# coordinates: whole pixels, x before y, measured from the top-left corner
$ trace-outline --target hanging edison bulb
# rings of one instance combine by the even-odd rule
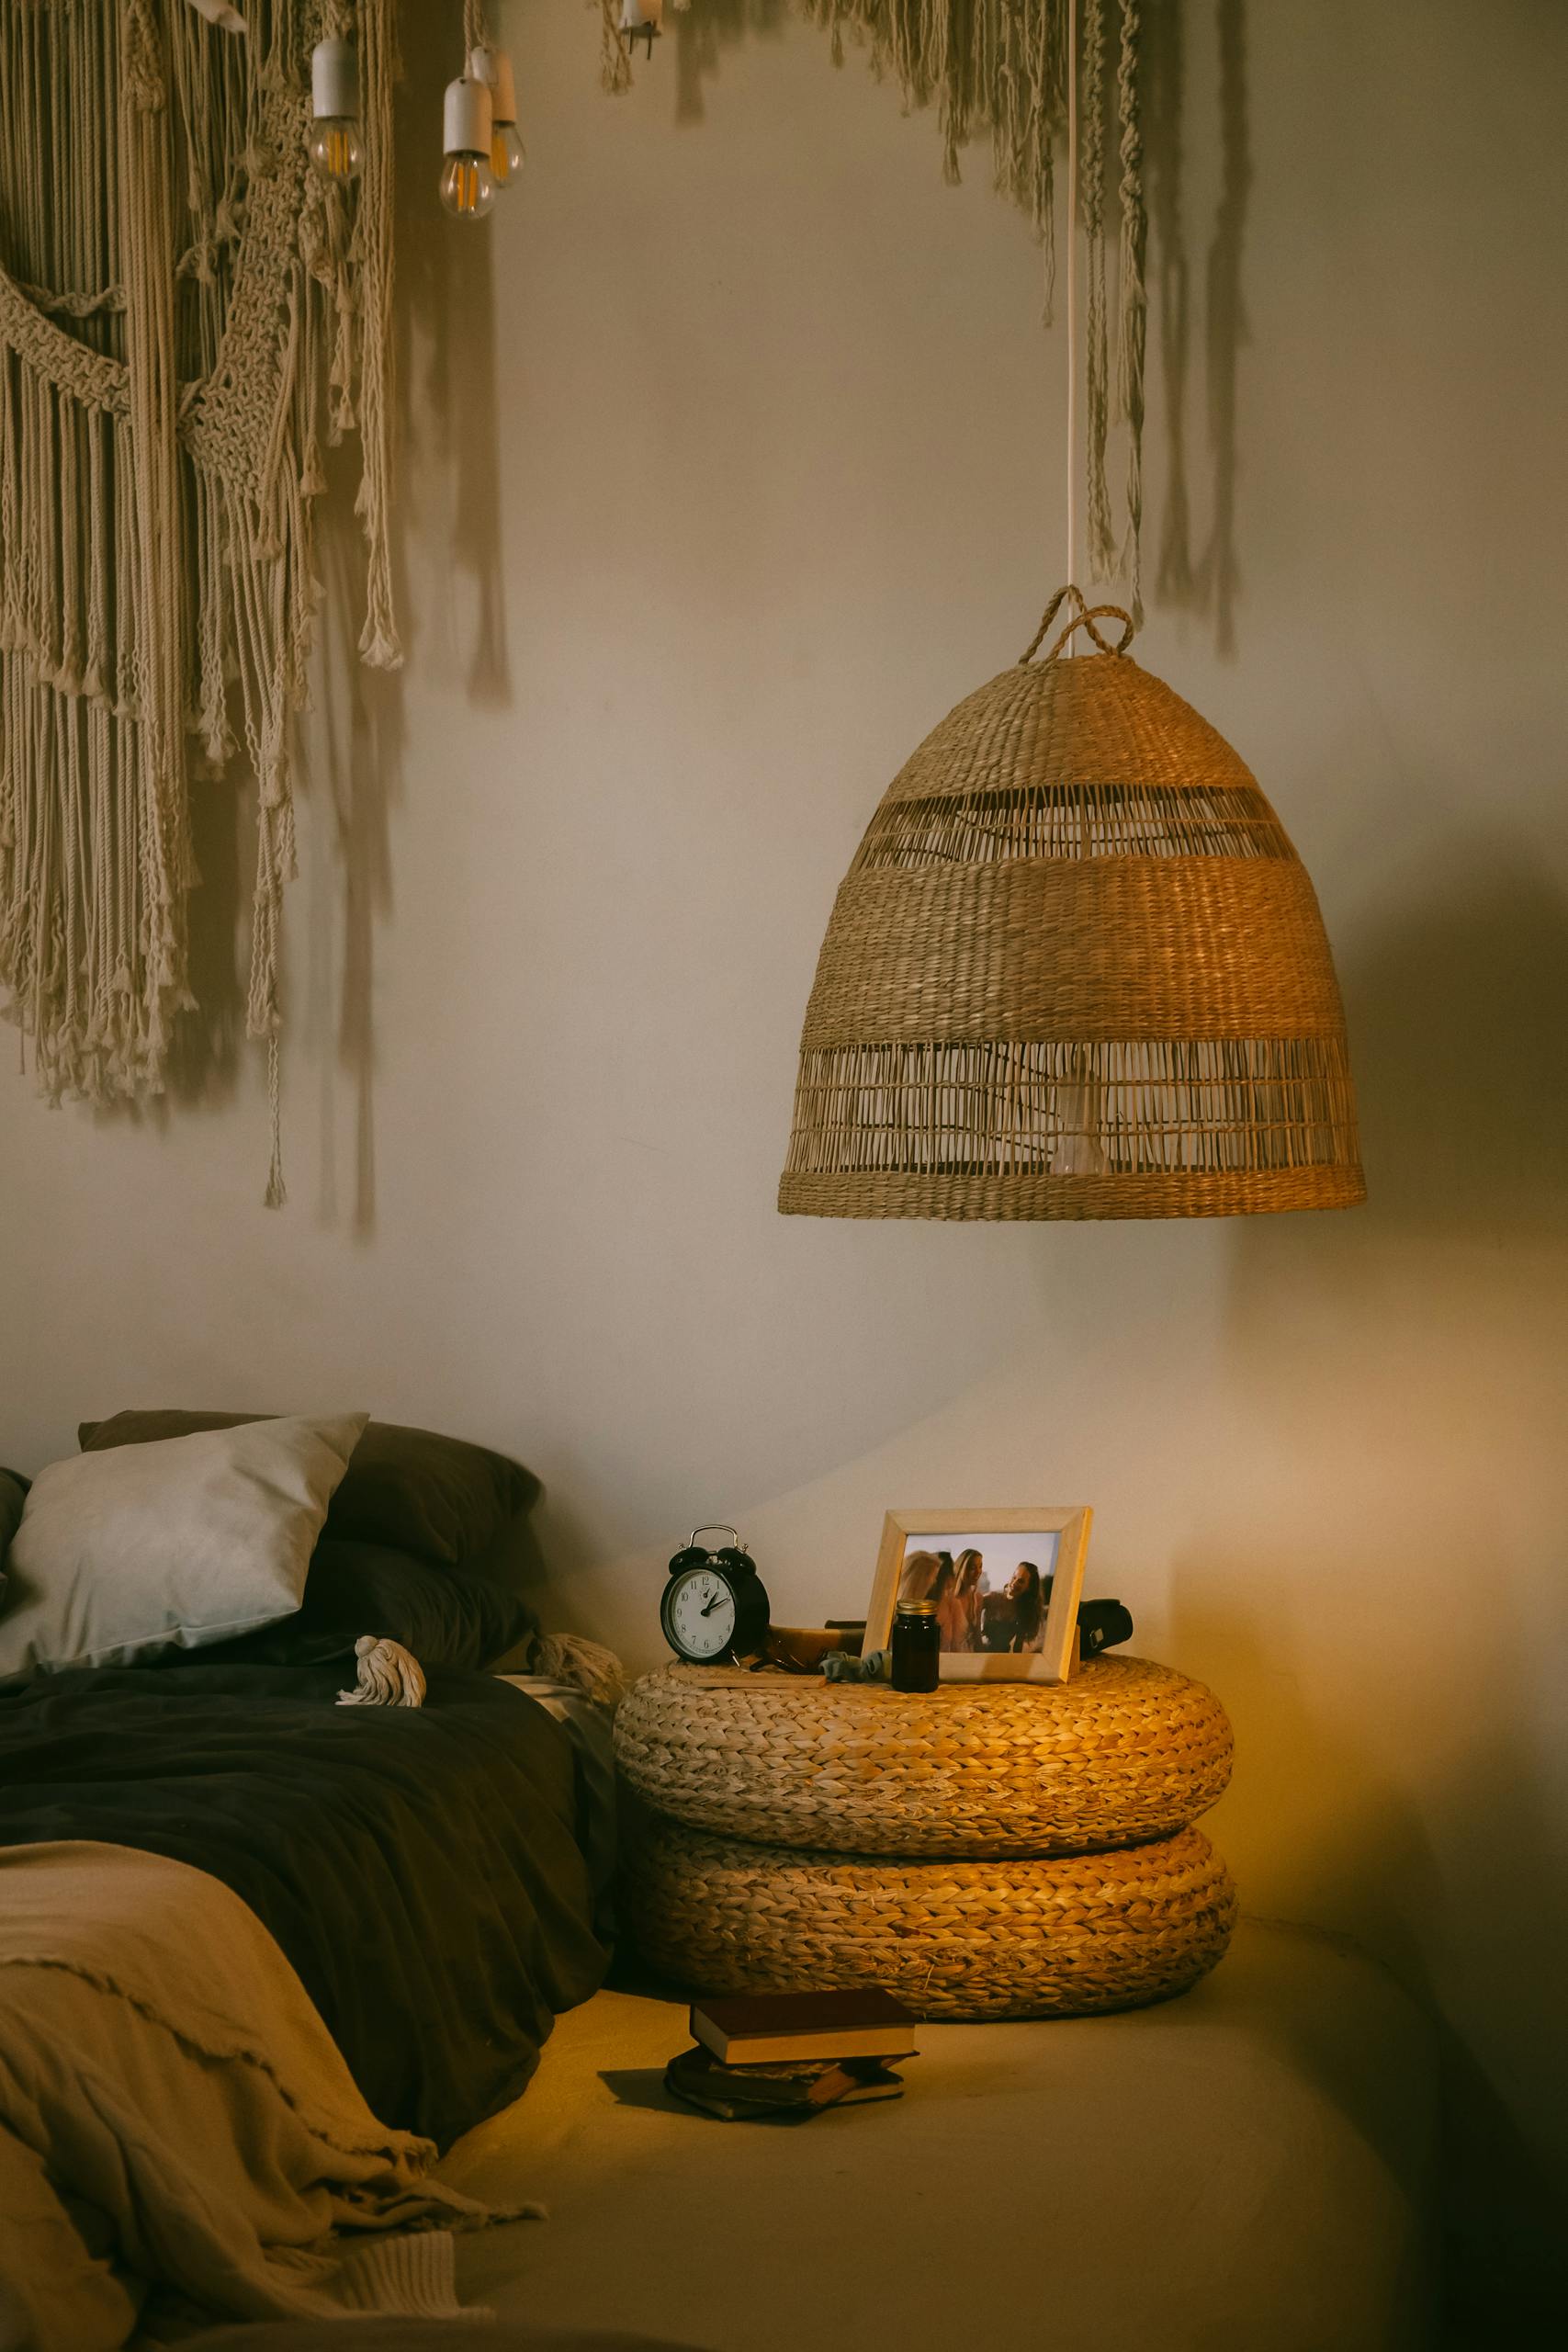
[[[352,40],[334,37],[321,40],[313,50],[311,60],[312,119],[307,149],[313,167],[326,178],[345,183],[359,177],[363,163],[357,56]]]
[[[498,188],[505,188],[523,167],[525,153],[517,130],[515,87],[512,64],[507,51],[481,48],[472,51],[468,69],[469,77],[489,86],[492,114],[491,164],[492,176]]]
[[[445,162],[438,193],[445,209],[457,219],[472,220],[486,217],[493,204],[496,185],[492,168],[493,119],[491,90],[484,82],[466,75],[447,85],[445,100]]]
[[[661,36],[662,0],[621,0],[619,28],[632,50],[639,40],[646,40],[647,55],[651,58],[653,40]]]

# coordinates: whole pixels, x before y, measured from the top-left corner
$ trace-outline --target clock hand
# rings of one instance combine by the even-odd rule
[[[701,1613],[705,1618],[709,1614],[725,1600],[727,1595],[721,1592],[703,1607]]]

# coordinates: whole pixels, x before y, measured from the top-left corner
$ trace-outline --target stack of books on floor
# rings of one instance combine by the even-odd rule
[[[672,2060],[665,2075],[666,2087],[684,2101],[723,2120],[807,2119],[829,2108],[886,2100],[902,2096],[903,2081],[892,2064],[916,2054],[914,2015],[892,1995],[874,1988],[706,2000],[692,2007],[689,2024],[696,2045]]]

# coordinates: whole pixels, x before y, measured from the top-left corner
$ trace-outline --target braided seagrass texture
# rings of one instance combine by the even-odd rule
[[[1272,808],[1238,755],[1194,709],[1122,650],[1106,644],[1074,590],[1078,610],[1043,663],[1025,659],[962,701],[923,742],[886,791],[831,911],[804,1025],[794,1125],[778,1202],[784,1213],[1005,1218],[1168,1216],[1349,1206],[1364,1196],[1340,995],[1312,884]],[[1086,624],[1100,651],[1060,659],[1067,635]]]
[[[1235,1892],[1224,1864],[1197,1830],[1116,1852],[1048,1859],[976,1861],[874,1860],[755,1847],[649,1816],[631,1844],[624,1876],[623,1916],[646,1959],[666,1975],[703,1995],[880,1984],[924,2017],[977,2018],[1092,2013],[1134,2007],[1184,1992],[1223,1957],[1235,1919]]]
[[[1230,1775],[1233,1738],[1224,1711],[1210,1690],[1171,1669],[1133,1657],[1091,1661],[1062,1686],[949,1684],[928,1695],[897,1694],[888,1688],[690,1667],[669,1668],[641,1679],[620,1705],[615,1733],[621,1775],[649,1805],[687,1826],[770,1844],[879,1855],[1045,1856],[1164,1837],[1193,1821],[1223,1794]]]

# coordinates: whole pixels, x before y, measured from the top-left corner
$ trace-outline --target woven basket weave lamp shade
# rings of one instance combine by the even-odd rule
[[[804,1025],[794,1125],[778,1201],[782,1212],[844,1216],[1017,1219],[1196,1216],[1350,1206],[1364,1197],[1341,1000],[1313,885],[1273,810],[1240,758],[1199,714],[1125,652],[1133,624],[1110,606],[1078,611],[1043,663],[1032,658],[1063,597],[1056,598],[1026,657],[958,704],[918,749],[878,807],[834,903]],[[1066,638],[1086,624],[1098,650],[1063,659]],[[1094,627],[1107,614],[1126,625],[1114,644]]]

